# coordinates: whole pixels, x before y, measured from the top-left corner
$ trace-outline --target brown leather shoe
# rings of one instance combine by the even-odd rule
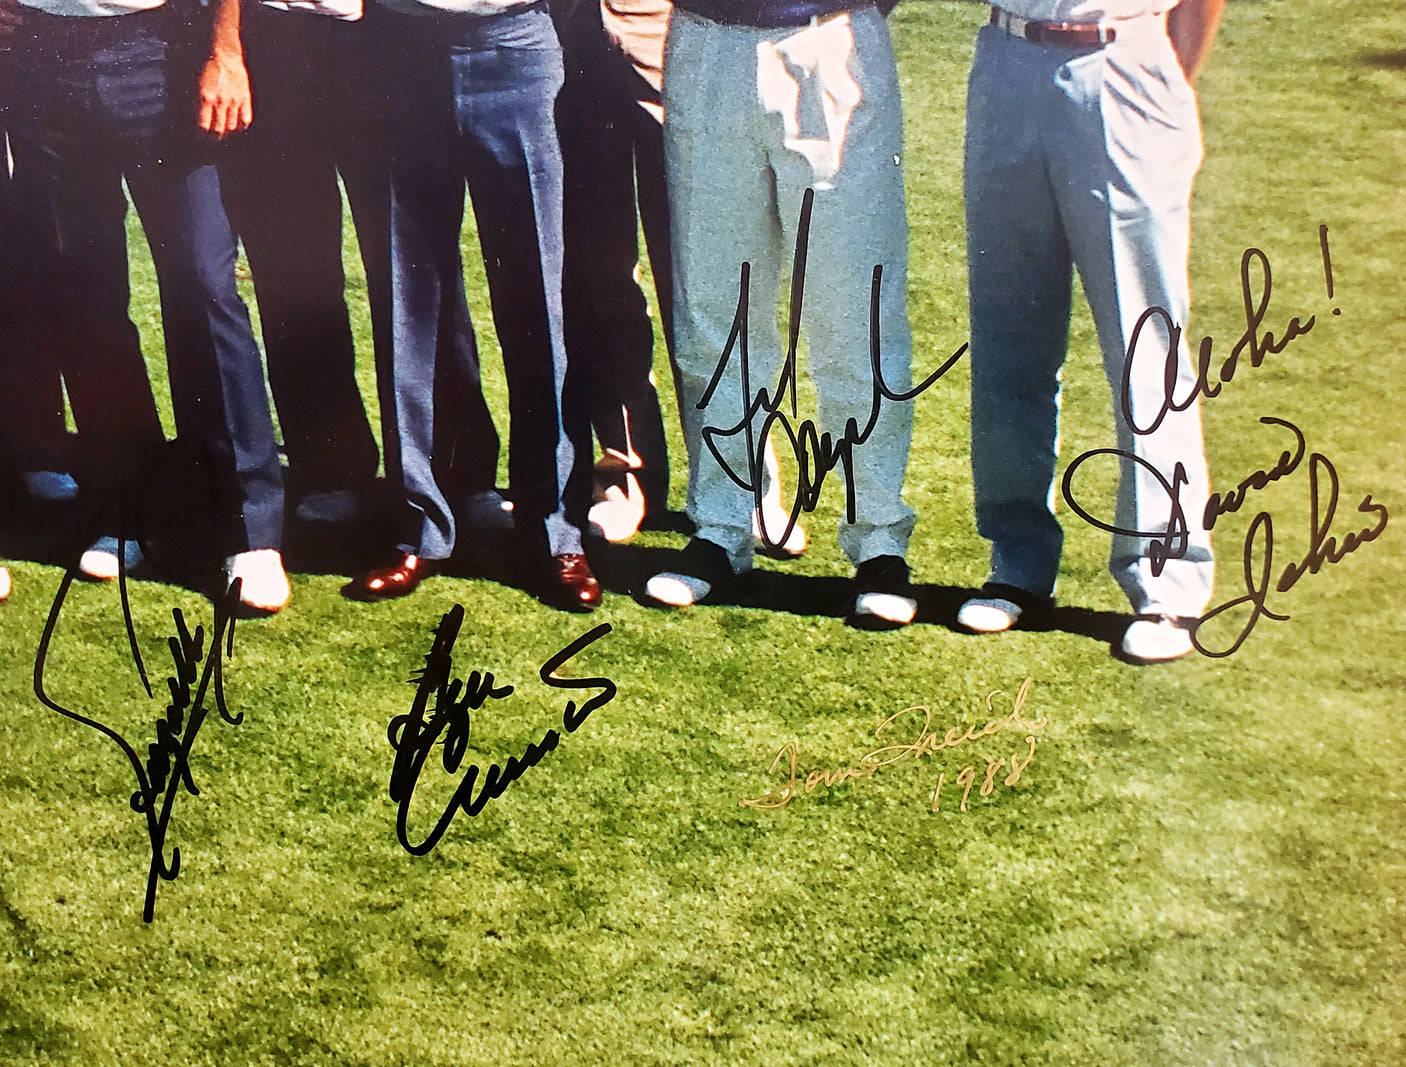
[[[601,605],[602,599],[601,588],[584,555],[575,553],[550,557],[544,578],[543,599],[555,606],[571,611],[588,612]]]
[[[366,572],[354,578],[342,587],[342,595],[348,599],[367,602],[374,602],[406,596],[414,591],[422,581],[438,570],[438,561],[422,559],[414,554],[397,551],[389,563]]]

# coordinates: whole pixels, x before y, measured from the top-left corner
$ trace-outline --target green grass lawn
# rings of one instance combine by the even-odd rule
[[[238,624],[224,692],[241,725],[207,720],[191,756],[199,796],[181,796],[168,832],[183,861],[178,879],[160,883],[152,925],[140,916],[150,853],[127,765],[110,741],[38,704],[31,689],[35,652],[60,571],[21,561],[0,628],[0,1064],[717,1064],[1392,1065],[1406,1063],[1403,589],[1403,286],[1406,56],[1393,0],[1233,2],[1200,88],[1207,154],[1195,196],[1192,334],[1226,353],[1245,327],[1239,271],[1245,248],[1261,248],[1274,268],[1268,330],[1314,314],[1315,327],[1203,405],[1215,488],[1225,490],[1274,461],[1287,442],[1259,418],[1289,419],[1335,467],[1342,486],[1334,534],[1360,529],[1357,503],[1369,493],[1393,513],[1384,535],[1279,595],[1236,654],[1139,670],[1111,657],[1126,604],[1106,571],[1107,535],[1069,516],[1056,629],[977,639],[950,626],[963,591],[984,579],[986,550],[971,519],[965,364],[920,397],[907,497],[920,516],[909,557],[921,588],[920,623],[891,635],[846,629],[838,613],[849,566],[834,544],[839,485],[808,520],[814,547],[797,564],[769,564],[755,605],[663,614],[628,595],[634,576],[683,537],[659,532],[600,556],[611,590],[591,620],[551,611],[517,590],[484,580],[437,577],[406,601],[366,607],[342,600],[337,575],[295,576],[292,605],[272,621]],[[409,710],[435,623],[456,603],[467,609],[454,672],[489,671],[517,692],[477,711],[466,763],[503,763],[561,723],[566,691],[542,683],[537,668],[599,621],[613,627],[561,673],[611,679],[619,692],[474,818],[460,812],[432,853],[414,858],[397,843],[387,725]],[[915,370],[933,368],[967,337],[960,173],[964,83],[981,6],[907,2],[893,16],[906,104]],[[115,589],[74,588],[48,657],[49,692],[145,746],[165,701],[146,698],[131,664]],[[739,804],[785,786],[783,746],[795,744],[798,772],[844,770],[881,745],[917,741],[920,714],[902,715],[876,739],[879,722],[921,704],[938,735],[1004,716],[1029,678],[1021,723],[800,794],[780,809]],[[1217,524],[1219,603],[1243,591],[1242,544],[1257,510],[1273,514],[1277,562],[1309,551],[1308,475],[1300,469]],[[1112,442],[1110,404],[1086,308],[1078,308],[1065,381],[1064,460]],[[175,587],[133,583],[132,614],[158,698],[165,692],[172,607],[210,626],[210,604]],[[423,838],[455,788],[435,751],[411,806],[412,837]],[[470,275],[495,412],[506,406],[481,276]],[[135,314],[159,364],[154,285],[140,261]],[[1318,226],[1329,226],[1335,294],[1327,292]],[[674,506],[682,507],[685,466],[675,427]]]

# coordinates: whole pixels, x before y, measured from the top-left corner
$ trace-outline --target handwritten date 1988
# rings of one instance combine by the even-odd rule
[[[469,745],[471,724],[470,711],[479,709],[489,700],[502,700],[515,692],[513,685],[496,685],[492,672],[472,671],[467,679],[451,678],[453,649],[466,613],[458,604],[444,615],[435,629],[432,646],[414,680],[416,692],[410,712],[392,719],[387,736],[396,752],[388,792],[397,805],[397,836],[409,853],[422,856],[435,848],[459,808],[471,817],[479,814],[489,800],[502,796],[509,786],[560,744],[561,732],[553,728],[546,731],[539,742],[529,743],[521,757],[509,757],[504,765],[490,765],[475,796],[473,790],[481,771],[477,764],[470,765],[436,824],[422,841],[413,844],[408,834],[409,809],[423,766],[436,743],[443,744],[442,763],[445,773],[457,773]],[[569,734],[579,728],[593,711],[616,697],[616,685],[606,678],[564,679],[554,673],[579,653],[611,630],[610,624],[600,624],[566,646],[540,667],[540,679],[554,689],[601,689],[579,705],[568,699],[562,714],[563,727]]]

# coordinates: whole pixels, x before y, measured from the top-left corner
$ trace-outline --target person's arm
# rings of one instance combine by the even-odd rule
[[[240,0],[215,0],[212,23],[212,33],[210,54],[201,71],[198,87],[198,122],[200,129],[219,137],[240,131],[248,127],[252,120],[252,100],[248,76],[244,63],[240,30]]]
[[[1168,15],[1168,34],[1188,82],[1194,82],[1204,63],[1219,26],[1225,0],[1182,0]]]

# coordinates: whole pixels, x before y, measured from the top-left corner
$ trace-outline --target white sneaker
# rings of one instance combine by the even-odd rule
[[[1176,660],[1189,654],[1193,648],[1190,631],[1173,616],[1157,615],[1150,618],[1139,618],[1130,624],[1123,637],[1122,652],[1128,660],[1141,665]]]
[[[752,513],[752,533],[757,549],[761,554],[776,558],[797,558],[803,554],[808,544],[807,533],[798,518],[789,535],[779,544],[774,543],[784,532],[790,519],[790,512],[783,507],[778,497],[764,497],[761,507]]]
[[[960,608],[957,617],[958,624],[975,633],[995,633],[1007,631],[1014,627],[1022,613],[1022,607],[1008,599],[998,597],[978,598],[968,599]]]
[[[627,472],[624,476],[624,488],[617,484],[606,485],[600,500],[593,504],[589,511],[589,532],[611,543],[624,542],[635,536],[645,516],[646,500],[637,480],[633,474]]]
[[[79,562],[79,570],[84,577],[96,581],[112,581],[119,577],[120,569],[118,555],[119,543],[118,538],[105,536],[100,538],[81,555]],[[128,540],[122,544],[125,568],[129,573],[143,562],[144,558],[136,541]]]
[[[671,572],[663,572],[653,576],[647,581],[645,592],[650,599],[668,607],[681,608],[690,607],[704,600],[712,591],[712,583],[697,577]]]
[[[487,490],[470,494],[465,500],[463,515],[464,525],[471,530],[492,532],[497,531],[509,531],[514,530],[513,504],[495,490]]]
[[[231,583],[236,579],[241,579],[240,603],[243,607],[262,613],[272,614],[281,610],[287,603],[291,595],[291,588],[278,551],[273,549],[261,549],[238,553],[227,560],[225,566],[227,582]]]
[[[856,592],[851,617],[853,624],[884,628],[899,628],[909,625],[915,618],[917,603],[912,594],[909,568],[902,556],[882,555],[865,561],[858,565],[854,582]]]
[[[646,584],[645,593],[652,600],[662,605],[675,608],[685,608],[703,602],[716,588],[730,584],[735,577],[726,550],[704,539],[695,537],[688,544],[678,558],[678,570],[661,572],[651,577]]]
[[[11,577],[7,568],[0,566],[0,601],[6,600],[9,596],[12,588]]]
[[[889,594],[865,593],[855,598],[854,615],[871,617],[895,628],[906,626],[912,623],[916,613],[916,601],[911,598]]]

